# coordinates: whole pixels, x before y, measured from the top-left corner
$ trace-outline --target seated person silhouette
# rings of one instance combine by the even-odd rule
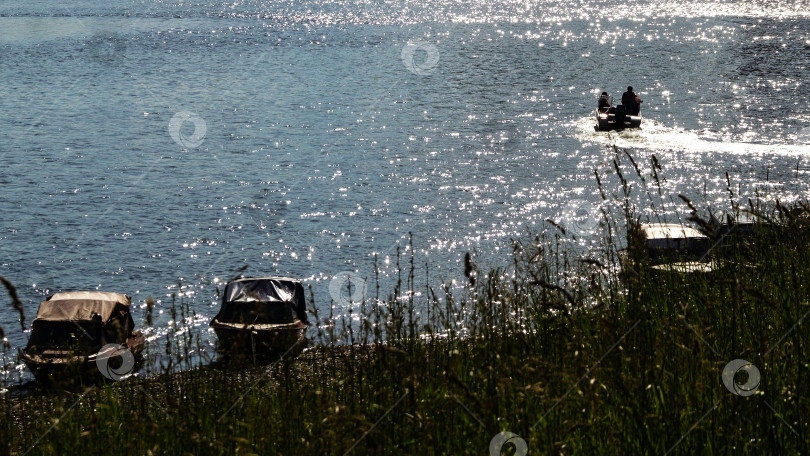
[[[602,92],[601,96],[599,97],[598,104],[598,108],[600,112],[604,111],[611,107],[611,101],[610,97],[607,92]]]
[[[633,87],[628,85],[627,92],[623,93],[622,98],[622,103],[625,107],[626,111],[628,115],[638,115],[640,111],[640,103],[642,102],[638,96],[633,92]]]

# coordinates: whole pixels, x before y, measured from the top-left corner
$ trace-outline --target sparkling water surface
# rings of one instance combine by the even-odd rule
[[[398,248],[405,250],[412,232],[419,265],[427,263],[435,281],[461,279],[464,253],[475,249],[483,265],[507,266],[510,241],[550,219],[564,222],[574,203],[601,204],[592,171],[610,176],[617,145],[645,165],[654,154],[664,167],[664,191],[721,207],[727,206],[726,171],[742,199],[759,194],[788,201],[807,196],[810,149],[810,110],[807,103],[810,29],[808,2],[754,2],[500,1],[475,3],[446,1],[105,2],[90,0],[58,3],[10,1],[0,4],[0,185],[0,273],[17,284],[29,325],[43,297],[62,290],[100,289],[133,295],[135,321],[142,329],[146,297],[157,299],[155,325],[146,329],[153,341],[169,329],[171,294],[180,292],[197,316],[181,322],[210,346],[216,338],[206,325],[217,310],[216,288],[238,273],[299,277],[312,287],[318,309],[329,309],[329,283],[346,270],[371,278],[377,254],[387,296]],[[607,89],[616,99],[631,84],[644,99],[642,131],[596,134],[591,116],[598,94]],[[27,342],[10,306],[2,305],[0,319],[14,350]],[[662,210],[671,215],[684,206],[666,198]],[[638,191],[639,211],[650,207]]]

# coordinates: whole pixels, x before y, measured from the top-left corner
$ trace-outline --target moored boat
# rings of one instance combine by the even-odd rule
[[[682,274],[697,273],[711,273],[717,268],[710,254],[712,246],[711,239],[697,229],[677,224],[659,223],[643,224],[638,227],[638,237],[629,240],[640,244],[641,262],[632,263],[626,250],[621,257],[624,272],[633,271],[638,272],[633,268],[644,267],[655,273],[678,273]]]
[[[142,353],[145,346],[145,339],[142,333],[134,330],[134,323],[130,313],[131,298],[124,294],[96,291],[80,291],[74,292],[56,293],[41,303],[32,326],[32,332],[26,347],[20,356],[39,382],[72,382],[78,380],[94,382],[106,379],[117,380],[133,372],[142,360]]]
[[[304,348],[306,329],[309,323],[306,312],[306,305],[303,286],[299,280],[280,277],[259,277],[257,278],[241,278],[228,283],[223,292],[221,308],[210,324],[217,335],[219,350],[228,355],[248,355],[278,357]]]

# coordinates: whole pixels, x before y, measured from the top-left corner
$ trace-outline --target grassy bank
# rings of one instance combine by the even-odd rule
[[[735,243],[728,235],[711,254],[721,259],[714,274],[655,274],[645,266],[641,251],[629,249],[634,264],[619,275],[616,234],[627,224],[632,239],[637,218],[627,204],[623,221],[605,227],[604,248],[597,257],[580,257],[565,248],[572,233],[550,226],[547,233],[515,241],[510,265],[501,270],[479,272],[471,259],[464,270],[468,286],[460,293],[428,277],[412,247],[401,254],[401,279],[390,293],[359,306],[360,326],[317,315],[318,328],[313,347],[296,358],[286,357],[276,363],[242,368],[214,365],[175,374],[127,380],[102,387],[0,398],[0,449],[13,454],[453,454],[487,455],[494,435],[505,430],[523,438],[530,454],[808,454],[810,324],[804,318],[810,310],[810,224],[797,205],[789,210],[776,204],[760,209],[774,221],[757,226],[756,242]],[[746,359],[758,368],[762,380],[752,396],[733,394],[720,379],[725,365],[735,359]],[[625,182],[615,196],[603,191],[604,198],[622,201],[634,188]],[[507,443],[503,455],[515,449]]]

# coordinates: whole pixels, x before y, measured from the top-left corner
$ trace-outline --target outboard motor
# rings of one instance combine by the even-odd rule
[[[625,124],[626,116],[626,109],[624,105],[617,105],[614,118],[616,123],[619,128],[624,128]]]

